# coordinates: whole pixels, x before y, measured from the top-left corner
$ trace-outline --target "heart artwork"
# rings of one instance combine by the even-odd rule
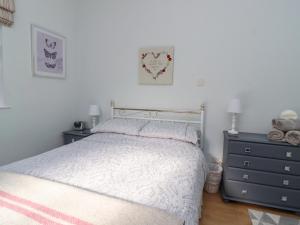
[[[156,53],[154,52],[150,52],[142,53],[141,58],[142,62],[142,66],[145,71],[150,75],[152,76],[152,78],[156,80],[158,77],[166,73],[167,70],[173,60],[172,56],[167,52],[163,51],[161,52]]]
[[[141,48],[139,51],[139,84],[144,85],[173,85],[173,76],[174,54],[174,47],[156,47],[154,48]]]

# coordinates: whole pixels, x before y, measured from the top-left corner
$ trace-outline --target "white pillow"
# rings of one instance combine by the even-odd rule
[[[188,142],[195,144],[197,144],[198,138],[197,131],[195,127],[190,124],[186,123],[173,122],[161,121],[151,121],[145,126],[144,127],[140,132],[140,136],[149,137],[159,138],[172,139]]]
[[[139,135],[140,130],[150,121],[146,120],[132,119],[127,119],[117,118],[116,119],[112,119],[105,122],[101,123],[91,130],[92,133],[99,133],[97,132],[104,133],[116,133],[132,135]]]

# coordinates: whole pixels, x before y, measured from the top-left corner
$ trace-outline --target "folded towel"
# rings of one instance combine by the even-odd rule
[[[295,130],[299,130],[300,132],[300,120],[295,120],[291,119],[285,120],[287,119],[273,119],[272,122],[273,128],[280,130],[284,132]]]
[[[287,131],[285,138],[287,142],[293,145],[300,145],[300,131],[289,131],[288,133]]]
[[[267,137],[268,135],[268,139],[275,141],[283,141],[283,140],[285,136],[284,132],[280,130],[274,128],[268,133]]]

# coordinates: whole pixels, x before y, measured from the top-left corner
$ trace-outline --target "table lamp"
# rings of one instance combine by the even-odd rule
[[[239,133],[236,129],[236,125],[237,115],[241,113],[241,107],[240,100],[236,98],[235,98],[231,100],[228,106],[228,113],[232,113],[232,128],[229,130],[228,131],[229,134],[236,135]]]
[[[92,128],[95,128],[97,124],[95,123],[97,123],[97,119],[100,115],[100,111],[98,106],[96,105],[90,105],[89,112],[89,114],[92,118]]]

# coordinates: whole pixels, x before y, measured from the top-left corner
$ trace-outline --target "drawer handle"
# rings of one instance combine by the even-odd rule
[[[251,153],[251,148],[250,147],[246,147],[245,149],[245,153]]]
[[[244,174],[243,177],[243,179],[248,180],[249,179],[249,175],[248,174]]]
[[[245,167],[249,167],[250,165],[250,161],[244,161],[244,165]]]
[[[285,166],[284,169],[285,171],[290,172],[291,171],[291,167],[289,166]]]
[[[243,190],[242,190],[241,194],[244,195],[246,195],[248,191],[245,189]]]
[[[288,197],[286,196],[282,196],[281,199],[282,202],[287,202],[288,201]]]
[[[76,142],[75,141],[75,138],[72,138],[72,143]]]
[[[283,185],[288,186],[289,186],[289,180],[283,180]]]
[[[292,158],[292,152],[286,152],[286,157],[288,158]]]

